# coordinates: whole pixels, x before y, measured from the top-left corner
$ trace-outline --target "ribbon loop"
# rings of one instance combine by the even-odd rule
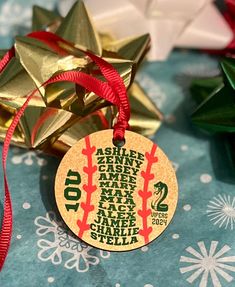
[[[114,137],[113,135],[114,140],[118,140],[121,141],[125,139],[124,137],[125,131],[129,129],[129,125],[127,120],[121,120],[123,121],[118,121],[114,126]]]

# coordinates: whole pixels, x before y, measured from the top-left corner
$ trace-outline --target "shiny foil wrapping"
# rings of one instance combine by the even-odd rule
[[[82,1],[77,1],[64,19],[56,13],[34,6],[32,31],[46,30],[54,33],[74,45],[62,48],[69,52],[65,55],[60,55],[38,40],[24,36],[16,36],[15,43],[16,57],[12,59],[6,68],[0,75],[0,140],[4,141],[6,132],[17,110],[21,107],[32,90],[38,86],[39,90],[30,102],[15,132],[11,143],[21,147],[37,149],[51,154],[62,155],[81,138],[96,131],[111,128],[117,112],[110,103],[100,98],[93,93],[87,92],[84,88],[68,82],[55,83],[45,88],[40,86],[51,77],[63,71],[75,70],[94,75],[94,64],[80,50],[86,50],[102,57],[116,68],[123,80],[128,91],[131,108],[131,118],[130,122],[131,130],[147,136],[154,134],[160,126],[162,118],[162,114],[148,97],[139,84],[134,80],[136,72],[150,45],[150,39],[148,34],[132,38],[116,40],[110,35],[98,34]],[[101,77],[98,73],[96,77]]]
[[[221,63],[222,75],[217,77],[200,79],[196,79],[192,82],[191,89],[192,95],[199,105],[192,115],[192,121],[195,126],[204,131],[210,134],[217,135],[219,140],[223,140],[224,141],[229,158],[235,169],[235,59],[231,58],[225,58]]]

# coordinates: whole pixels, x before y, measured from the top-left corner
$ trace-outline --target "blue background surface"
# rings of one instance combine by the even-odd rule
[[[11,147],[8,162],[8,174],[12,196],[14,215],[14,227],[11,248],[4,268],[0,275],[0,287],[86,286],[107,287],[180,287],[195,286],[204,287],[235,286],[235,233],[235,218],[234,175],[229,164],[223,143],[214,138],[210,138],[193,128],[190,122],[190,114],[195,107],[188,90],[191,79],[197,76],[217,75],[219,71],[217,60],[206,55],[194,52],[174,51],[167,62],[159,63],[145,63],[136,77],[166,116],[166,120],[153,139],[165,152],[174,164],[179,184],[179,201],[174,219],[163,235],[144,248],[124,253],[104,252],[88,246],[74,238],[63,224],[56,210],[53,187],[56,170],[60,160],[39,153]],[[30,27],[31,4],[39,4],[51,9],[56,6],[56,0],[17,1],[0,1],[0,39],[2,48],[9,47],[15,34],[24,33]]]

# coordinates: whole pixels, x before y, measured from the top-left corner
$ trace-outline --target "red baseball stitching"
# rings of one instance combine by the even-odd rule
[[[147,205],[148,197],[149,199],[152,195],[152,191],[148,191],[149,182],[154,179],[154,174],[151,173],[152,164],[158,161],[158,158],[154,156],[155,153],[157,148],[156,144],[153,144],[152,148],[150,153],[148,152],[145,153],[145,157],[148,163],[147,164],[146,171],[142,171],[141,174],[144,180],[144,188],[138,192],[139,196],[142,197],[142,209],[138,210],[138,215],[142,218],[142,222],[143,228],[139,230],[139,234],[144,237],[145,244],[149,243],[149,235],[152,231],[152,227],[148,227],[148,222],[147,224],[148,217],[151,213],[151,209],[147,209]]]
[[[89,212],[90,212],[94,210],[94,205],[91,205],[91,199],[92,193],[96,191],[97,187],[96,185],[93,185],[93,176],[97,169],[97,166],[92,164],[92,155],[95,151],[96,150],[95,146],[93,146],[91,148],[90,139],[88,135],[85,139],[86,148],[82,149],[82,154],[86,156],[87,158],[87,166],[83,166],[83,170],[87,175],[87,184],[83,184],[83,189],[86,193],[86,202],[81,202],[81,205],[80,205],[84,212],[82,220],[77,220],[77,225],[78,225],[80,229],[78,234],[79,238],[83,237],[84,232],[90,229],[90,225],[86,223],[88,218]]]

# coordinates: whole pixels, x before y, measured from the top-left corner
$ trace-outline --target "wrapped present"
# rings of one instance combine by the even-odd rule
[[[18,36],[15,40],[15,56],[0,75],[0,108],[1,112],[0,123],[0,140],[4,140],[6,132],[17,110],[21,107],[30,91],[34,90],[36,85],[40,91],[34,96],[20,121],[11,143],[22,147],[38,149],[50,153],[58,155],[63,154],[79,139],[90,133],[110,127],[116,115],[116,111],[109,103],[80,87],[67,82],[53,84],[45,88],[40,86],[47,80],[62,71],[76,70],[94,75],[96,71],[94,65],[82,51],[89,51],[102,57],[116,68],[129,90],[129,94],[132,110],[131,129],[146,135],[152,135],[160,126],[162,115],[139,85],[134,79],[137,70],[149,46],[150,39],[148,34],[126,39],[115,40],[107,35],[98,34],[92,22],[82,1],[77,1],[65,18],[55,13],[36,6],[33,11],[33,31],[45,29],[56,34],[73,45],[67,45],[63,42],[60,42],[63,53],[58,53],[39,40],[28,36]],[[98,79],[102,75],[97,74]]]
[[[86,0],[86,3],[93,16],[96,26],[100,32],[111,35],[119,39],[127,36],[138,35],[149,32],[151,36],[152,42],[151,49],[148,55],[148,60],[165,60],[174,47],[181,47],[203,49],[224,49],[231,41],[234,35],[226,21],[220,13],[212,0],[201,0],[197,1],[179,0],[175,1],[169,0],[156,0],[152,1],[146,0],[122,0],[118,1],[102,0],[97,1],[91,0]],[[71,1],[65,0],[60,0],[60,11],[65,12]]]

